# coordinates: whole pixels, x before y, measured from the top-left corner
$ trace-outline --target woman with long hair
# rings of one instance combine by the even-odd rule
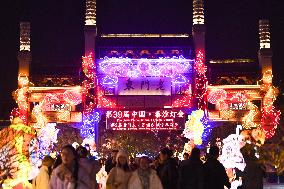
[[[51,178],[50,183],[49,189],[91,189],[92,187],[92,183],[89,177],[87,172],[84,168],[80,166],[78,162],[76,150],[71,146],[73,145],[67,145],[62,148],[61,154],[62,164],[60,164],[57,168],[53,170]]]
[[[127,153],[121,150],[122,151],[119,151],[116,157],[116,163],[117,161],[116,167],[112,168],[108,176],[106,184],[107,188],[108,189],[127,189],[127,186],[129,178],[131,174],[131,172],[128,165],[128,157]]]
[[[39,173],[32,181],[32,188],[35,189],[48,189],[49,187],[50,176],[52,171],[52,166],[54,162],[54,159],[50,156],[45,156],[42,161],[42,165],[39,171]]]

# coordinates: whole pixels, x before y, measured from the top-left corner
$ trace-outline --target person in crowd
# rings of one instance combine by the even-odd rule
[[[156,171],[151,168],[150,167],[150,160],[148,157],[144,156],[140,158],[139,164],[139,168],[135,171],[134,171],[129,180],[128,185],[128,189],[163,189],[161,182],[157,174],[156,175]]]
[[[241,147],[241,152],[245,161],[246,165],[246,166],[243,173],[242,182],[242,189],[263,189],[263,178],[265,175],[265,167],[261,165],[258,161],[258,160],[255,155],[256,152],[253,146],[248,144],[246,144],[242,149]]]
[[[179,187],[179,189],[203,189],[204,182],[203,179],[203,164],[201,160],[200,159],[200,150],[197,148],[193,148],[190,155],[189,159],[183,161],[183,163],[180,168]]]
[[[53,170],[59,166],[62,162],[61,155],[57,155],[52,167]]]
[[[49,183],[52,170],[52,166],[54,162],[54,159],[50,156],[45,156],[42,161],[42,165],[37,176],[33,179],[32,184],[32,188],[35,189],[48,189],[49,187]]]
[[[160,151],[160,156],[161,164],[159,168],[158,175],[160,179],[164,189],[172,189],[177,188],[178,175],[177,166],[177,162],[172,157],[173,153],[172,150],[168,149],[169,148],[165,148]]]
[[[79,159],[79,165],[83,167],[88,173],[89,174],[92,181],[93,187],[93,188],[97,189],[98,187],[98,183],[96,181],[96,175],[100,170],[100,163],[96,160],[88,158],[89,153],[87,149],[85,147],[81,146],[80,146],[76,149]]]
[[[183,165],[186,161],[187,160],[189,159],[189,154],[185,152],[183,155],[183,160],[180,161],[179,159],[179,167],[183,166]]]
[[[62,164],[60,164],[57,168],[53,170],[50,181],[49,189],[92,189],[92,183],[87,171],[78,163],[77,155],[76,150],[71,146],[73,145],[67,145],[62,148],[61,154]]]
[[[109,189],[127,189],[127,186],[129,178],[131,174],[131,172],[128,163],[128,156],[126,152],[121,150],[117,153],[116,159],[116,163],[117,162],[115,167],[111,169],[106,182],[106,188]]]
[[[105,170],[109,175],[110,170],[114,167],[116,166],[116,158],[118,151],[119,150],[112,150],[111,156],[106,160],[105,165]]]
[[[188,160],[189,158],[189,154],[185,152],[183,155],[183,160]]]
[[[232,187],[231,186],[229,179],[227,175],[224,167],[217,159],[219,156],[219,148],[216,146],[211,146],[209,150],[209,156],[207,160],[204,164],[204,171],[203,169],[204,175],[204,189],[224,189],[224,185],[225,186],[228,188]]]
[[[136,159],[132,157],[131,156],[129,166],[131,171],[135,171],[138,167],[139,166],[139,162],[137,163],[136,164]]]

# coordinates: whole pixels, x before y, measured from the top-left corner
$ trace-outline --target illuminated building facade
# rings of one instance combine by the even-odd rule
[[[79,129],[83,138],[94,138],[99,145],[100,138],[107,130],[116,131],[181,131],[185,130],[185,123],[189,116],[198,115],[203,126],[201,134],[203,140],[210,135],[210,130],[214,127],[223,127],[226,123],[241,124],[246,129],[258,128],[264,131],[267,138],[272,137],[279,122],[280,112],[272,106],[277,94],[272,84],[272,68],[270,42],[269,23],[266,19],[259,22],[260,45],[259,54],[259,63],[253,60],[248,59],[206,60],[205,43],[205,35],[206,31],[203,0],[193,0],[193,21],[192,34],[102,34],[97,31],[96,20],[96,0],[86,0],[85,33],[85,53],[82,59],[82,74],[78,80],[73,77],[59,73],[55,75],[39,79],[30,75],[29,66],[31,62],[30,43],[30,24],[21,22],[19,62],[19,87],[16,92],[18,109],[12,112],[13,117],[17,115],[29,125],[38,129],[45,127],[47,123],[54,122]],[[257,68],[253,74],[246,71],[248,67]],[[195,113],[199,109],[203,113]],[[198,140],[197,144],[203,143]]]

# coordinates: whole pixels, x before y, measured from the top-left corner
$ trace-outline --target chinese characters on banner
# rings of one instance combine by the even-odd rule
[[[138,110],[140,111],[128,111],[122,110],[124,111],[106,111],[106,123],[108,129],[117,130],[178,130],[183,129],[185,121],[185,113],[179,109],[179,111],[173,110],[159,110],[154,112],[152,111]]]
[[[118,78],[118,83],[117,94],[120,95],[171,95],[171,78],[165,78],[167,77],[162,78],[158,77],[147,77],[145,78]]]
[[[48,112],[51,111],[71,111],[71,106],[70,104],[62,103],[53,104],[51,103],[47,103],[43,108],[43,109],[46,113],[47,110]]]
[[[231,110],[247,110],[248,108],[248,104],[244,102],[240,102],[236,103],[230,103],[229,106]]]

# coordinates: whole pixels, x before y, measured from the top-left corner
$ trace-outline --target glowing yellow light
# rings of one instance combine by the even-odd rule
[[[188,34],[102,34],[101,37],[106,38],[187,38],[191,36]]]
[[[28,22],[21,22],[20,25],[20,51],[30,51],[30,23]]]
[[[253,102],[249,102],[248,105],[248,106],[250,110],[248,114],[244,116],[243,121],[243,128],[247,129],[256,128],[260,125],[256,123],[255,124],[254,120],[256,116],[260,113],[257,106],[253,104],[251,103]]]
[[[85,21],[85,25],[94,25],[95,27],[96,23],[96,0],[86,0],[86,8]]]
[[[200,24],[204,24],[204,9],[203,0],[194,0],[193,3],[193,25]]]
[[[204,116],[204,111],[202,110],[199,110],[192,112],[192,114],[188,116],[188,120],[185,124],[185,128],[183,132],[184,136],[189,139],[193,139],[194,143],[194,144],[199,145],[203,144],[202,143],[202,138],[201,138],[204,131],[204,126],[201,120]]]
[[[259,23],[259,31],[260,45],[260,49],[265,49],[270,48],[270,37],[269,24],[269,20],[260,20]]]
[[[235,115],[234,111],[232,110],[220,110],[220,117],[223,119],[230,119],[234,117]]]
[[[225,59],[223,60],[210,60],[209,63],[212,64],[223,64],[238,63],[253,63],[256,61],[252,59]]]

